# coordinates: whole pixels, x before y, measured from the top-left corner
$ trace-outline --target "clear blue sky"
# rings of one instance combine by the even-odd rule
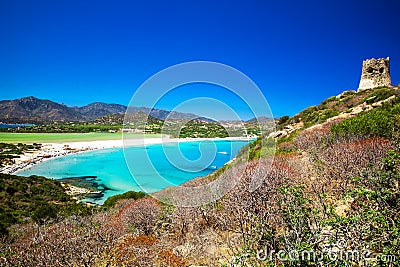
[[[357,89],[360,76],[362,60],[371,57],[391,57],[391,71],[393,84],[399,84],[400,64],[399,1],[379,1],[375,0],[351,1],[232,1],[118,1],[52,0],[46,1],[0,0],[0,99],[13,99],[31,95],[71,105],[83,105],[96,101],[127,104],[137,88],[152,75],[169,66],[187,61],[204,60],[220,62],[234,67],[246,74],[260,87],[268,101],[275,116],[293,115],[304,108],[347,89]],[[196,113],[200,107],[193,107]]]

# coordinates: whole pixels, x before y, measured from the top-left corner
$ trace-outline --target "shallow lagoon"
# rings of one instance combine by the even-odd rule
[[[22,176],[38,175],[56,179],[69,179],[74,178],[86,185],[91,185],[104,193],[100,196],[86,200],[102,204],[107,198],[116,194],[120,194],[130,190],[143,191],[150,193],[158,191],[168,186],[172,186],[181,184],[196,177],[206,175],[221,167],[234,157],[241,148],[249,142],[245,141],[234,141],[221,140],[217,141],[202,141],[158,144],[143,146],[134,146],[126,148],[118,148],[97,150],[56,158],[40,163],[17,174]]]

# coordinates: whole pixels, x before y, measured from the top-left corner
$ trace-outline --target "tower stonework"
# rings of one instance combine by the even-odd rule
[[[358,91],[385,86],[391,86],[390,67],[389,57],[385,58],[381,58],[377,59],[373,58],[364,60],[363,63],[361,79],[359,85]]]

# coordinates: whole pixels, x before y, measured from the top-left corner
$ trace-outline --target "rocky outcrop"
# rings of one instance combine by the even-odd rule
[[[270,133],[268,136],[268,138],[273,138],[286,137],[295,131],[300,129],[305,126],[303,122],[299,122],[301,123],[297,123],[284,126],[282,130],[275,131]]]

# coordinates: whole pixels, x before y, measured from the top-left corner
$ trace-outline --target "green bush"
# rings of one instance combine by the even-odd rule
[[[46,202],[41,202],[43,203],[38,203],[36,208],[33,212],[31,217],[35,222],[39,223],[43,223],[47,221],[56,217],[58,212],[57,208],[53,204]]]
[[[340,98],[342,99],[345,98],[352,96],[353,96],[358,93],[354,92],[356,91],[349,90],[347,91],[346,91],[342,94]]]
[[[1,206],[0,208],[0,236],[8,233],[8,232],[7,228],[13,224],[14,224],[18,221],[17,220],[12,213],[5,211]]]
[[[294,138],[298,135],[299,131],[297,130],[295,131],[294,131],[289,135],[285,137],[278,138],[277,143],[278,144],[280,144],[284,142],[289,142],[293,141]]]
[[[285,123],[289,120],[290,117],[286,115],[287,116],[283,116],[279,118],[278,125],[281,125]]]
[[[315,107],[310,108],[312,109],[308,109],[304,111],[300,114],[302,116],[302,120],[304,123],[306,127],[308,127],[318,123],[322,123],[326,121],[326,120],[339,114],[340,113],[338,110],[334,109],[325,109],[319,110]]]
[[[64,189],[59,181],[48,179],[44,177],[36,176],[25,177],[5,174],[0,174],[0,235],[7,233],[7,228],[11,225],[17,223],[22,223],[33,220],[39,223],[43,223],[52,218],[68,216],[77,214],[81,215],[85,215],[89,214],[91,209],[82,203],[76,203],[70,196],[66,194]]]
[[[326,121],[326,120],[335,116],[339,115],[340,112],[338,110],[332,109],[327,109],[323,111],[319,114],[318,123],[322,123]]]
[[[262,157],[270,156],[274,154],[275,152],[276,141],[272,138],[259,138],[249,145],[249,149],[250,147],[249,154],[249,160],[250,160]]]
[[[396,134],[399,129],[398,110],[399,112],[400,108],[396,104],[393,108],[383,107],[379,108],[363,113],[362,113],[355,117],[346,119],[338,124],[331,127],[331,132],[337,135],[363,135],[367,137],[377,136],[380,137],[392,138]]]
[[[117,201],[123,199],[139,199],[145,197],[147,194],[143,192],[139,191],[140,192],[132,191],[128,191],[128,192],[121,194],[115,195],[107,199],[102,206],[104,209],[108,209],[114,206]]]
[[[332,96],[323,101],[321,103],[318,107],[318,109],[325,109],[327,105],[328,104],[332,102],[334,102],[338,101],[337,97],[336,96]]]
[[[355,94],[353,93],[354,94],[350,94],[346,96],[343,96],[343,98],[341,98],[341,102],[345,103],[349,101],[353,99]],[[351,107],[355,104],[347,103],[347,107]]]
[[[384,100],[388,98],[393,95],[394,95],[395,91],[394,89],[390,88],[380,88],[378,89],[374,89],[373,91],[360,101],[360,103],[362,103],[366,102],[367,104],[371,104],[379,101]]]
[[[316,106],[312,106],[304,110],[299,114],[302,119],[302,121],[306,124],[311,122],[315,122],[318,115],[318,108]]]

